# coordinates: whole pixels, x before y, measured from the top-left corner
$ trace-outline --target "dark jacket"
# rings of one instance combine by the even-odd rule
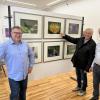
[[[86,70],[88,73],[90,66],[91,68],[91,65],[93,61],[95,54],[95,52],[96,44],[92,38],[88,41],[89,42],[84,43],[84,39],[86,39],[84,37],[78,38],[73,38],[67,35],[66,34],[63,38],[72,43],[76,44],[76,49],[74,54],[71,60],[73,64],[73,66],[78,68],[81,69]]]

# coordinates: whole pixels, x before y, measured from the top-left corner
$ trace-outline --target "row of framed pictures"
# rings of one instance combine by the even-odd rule
[[[46,16],[31,14],[18,12],[14,12],[14,25],[16,25],[21,26],[23,33],[23,38],[34,38],[38,39],[41,38],[39,39],[44,38],[61,38],[60,32],[61,34],[61,32],[64,33],[64,32],[69,35],[75,37],[80,37],[81,35],[82,20],[69,19],[65,18],[55,17]]]
[[[75,50],[76,46],[77,45],[67,42],[60,41],[62,42],[58,41],[51,41],[49,42],[42,42],[44,43],[38,42],[28,42],[29,46],[31,47],[34,52],[35,58],[35,63],[38,63],[51,61],[58,60],[62,59],[71,58]]]

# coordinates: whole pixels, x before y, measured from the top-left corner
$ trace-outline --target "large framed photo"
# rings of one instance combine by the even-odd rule
[[[42,36],[42,16],[29,14],[24,13],[20,13],[16,12],[14,14],[14,19],[15,25],[17,25],[21,27],[22,29],[23,34],[23,38],[41,38]]]
[[[64,45],[64,59],[69,58],[71,58],[73,55],[75,51],[76,47],[76,45],[68,42],[65,42]]]
[[[49,61],[58,60],[63,58],[63,42],[54,42],[50,41],[52,42],[44,42],[44,62]]]
[[[61,37],[60,33],[63,32],[64,32],[64,19],[63,18],[49,17],[45,17],[44,22],[45,20],[44,27],[44,38],[61,38]]]
[[[42,62],[42,46],[41,42],[30,42],[28,43],[29,45],[32,49],[34,53],[35,59],[35,63],[39,63]]]
[[[76,37],[76,38],[81,36],[81,35],[82,21],[81,20],[67,19],[66,22],[66,34],[70,36]]]

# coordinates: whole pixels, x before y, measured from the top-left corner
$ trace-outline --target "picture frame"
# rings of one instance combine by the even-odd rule
[[[44,38],[54,38],[52,39],[57,38],[62,38],[60,34],[61,32],[64,33],[64,26],[65,22],[64,24],[65,20],[66,19],[53,17],[47,17],[47,15],[44,19]]]
[[[73,55],[75,51],[76,47],[76,45],[72,43],[68,42],[64,42],[64,59],[68,58],[72,58]]]
[[[8,29],[7,27],[3,29],[3,34],[4,34],[6,38],[10,38],[11,34],[9,32],[9,27]]]
[[[68,19],[66,19],[66,27],[65,34],[73,37],[77,38],[81,36],[82,22],[82,20]]]
[[[44,62],[50,61],[53,61],[63,59],[63,42],[57,41],[53,42],[55,41],[50,41],[52,42],[44,42],[44,60],[43,58]]]
[[[11,38],[11,34],[9,32],[9,28],[7,27],[3,27],[2,30],[2,35],[4,40],[9,40]]]
[[[42,61],[42,43],[40,42],[28,42],[29,46],[31,47],[34,52],[35,59],[35,63],[41,63]]]
[[[22,28],[23,34],[22,38],[42,38],[42,16],[41,15],[37,15],[25,13],[18,12],[14,12],[14,25],[20,26]]]

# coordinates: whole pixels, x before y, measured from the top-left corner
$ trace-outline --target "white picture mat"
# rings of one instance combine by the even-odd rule
[[[55,60],[62,59],[63,53],[63,42],[44,42],[44,61],[50,61]],[[48,46],[60,46],[60,51],[59,56],[52,57],[48,57]]]
[[[45,17],[44,30],[44,38],[61,38],[61,35],[59,34],[48,34],[48,23],[49,21],[54,22],[60,22],[61,24],[61,31],[60,32],[64,33],[64,19],[60,18],[49,17]]]
[[[38,57],[39,58],[35,59],[35,63],[43,62],[42,61],[41,57],[42,59],[42,47],[41,42],[30,42],[32,43],[28,43],[30,47],[36,47],[38,50]]]
[[[70,45],[76,45],[74,44],[69,42],[65,42],[64,45],[64,59],[68,58],[72,58],[73,54],[67,54],[67,46]]]
[[[35,15],[29,14],[19,13],[15,13],[15,25],[21,26],[20,25],[20,19],[34,20],[37,20],[38,22],[38,33],[36,34],[29,33],[25,34],[23,32],[23,38],[41,38],[42,36],[42,16]]]

